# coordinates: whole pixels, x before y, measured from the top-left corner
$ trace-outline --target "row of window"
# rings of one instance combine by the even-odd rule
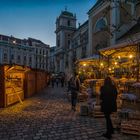
[[[39,64],[40,65],[36,64],[36,68],[38,68],[47,69],[47,65]]]
[[[43,50],[36,48],[36,54],[39,54],[37,53],[42,54],[44,55],[45,54],[45,50]],[[48,54],[48,51],[46,51],[46,54]]]
[[[9,54],[5,53],[4,52],[3,57],[4,62],[7,62],[8,60],[8,55]],[[21,63],[21,56],[19,54],[16,59],[17,64],[18,63]],[[27,62],[27,57],[25,55],[23,60],[24,64]],[[13,61],[15,58],[16,57],[12,54],[10,58],[12,59],[9,59]],[[29,57],[29,63],[32,64],[32,57]]]
[[[72,24],[71,20],[67,20],[66,26],[71,27],[72,25]],[[57,27],[60,26],[60,21],[58,19],[57,23]]]

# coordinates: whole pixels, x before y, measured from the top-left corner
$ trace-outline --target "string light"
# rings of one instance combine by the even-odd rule
[[[130,60],[133,56],[134,55],[129,55]]]
[[[100,63],[101,66],[103,66],[103,63]]]
[[[122,57],[118,56],[119,59]]]

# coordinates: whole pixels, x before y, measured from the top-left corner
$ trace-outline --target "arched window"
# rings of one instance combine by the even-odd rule
[[[106,18],[102,18],[98,19],[95,25],[95,29],[94,27],[95,31],[100,31],[106,27],[107,26],[107,22]]]

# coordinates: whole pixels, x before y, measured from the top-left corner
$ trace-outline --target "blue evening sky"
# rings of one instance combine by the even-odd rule
[[[96,0],[0,0],[0,34],[8,35],[12,35],[16,37],[21,39],[30,37],[42,40],[42,41],[51,46],[55,46],[56,38],[54,31],[55,31],[55,24],[56,18],[67,5],[67,10],[71,12],[76,13],[77,17],[77,23],[80,22],[81,24],[85,22],[88,18],[87,12],[95,3]]]

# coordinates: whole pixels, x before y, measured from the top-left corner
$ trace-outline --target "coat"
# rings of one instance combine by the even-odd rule
[[[111,86],[102,86],[100,92],[101,90],[100,100],[101,98],[101,111],[105,113],[110,113],[118,111],[117,110],[117,105],[116,101],[118,92],[117,93],[117,88],[113,85]]]
[[[69,82],[69,87],[71,92],[72,98],[78,99],[77,98],[80,87],[80,84],[79,79],[72,77]]]

